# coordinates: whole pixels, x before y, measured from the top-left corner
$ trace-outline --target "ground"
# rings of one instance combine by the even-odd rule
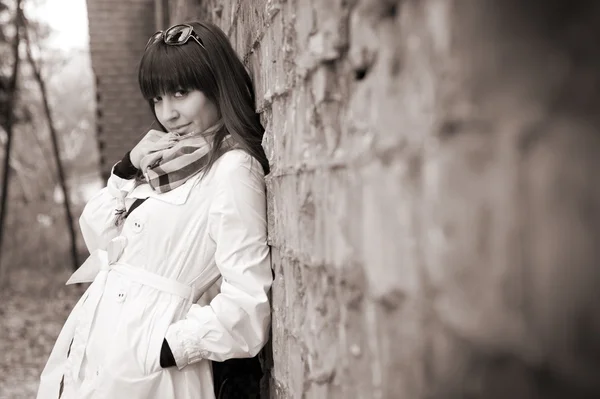
[[[10,284],[4,284],[0,292],[0,399],[30,399],[35,397],[37,390],[39,377],[62,326],[72,308],[84,289],[82,286],[65,286],[64,282],[68,277],[69,270],[65,267],[63,271],[48,273],[34,273],[27,268],[18,273],[11,273]]]

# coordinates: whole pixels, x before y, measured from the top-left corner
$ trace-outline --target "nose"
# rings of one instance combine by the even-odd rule
[[[159,121],[164,122],[173,122],[179,117],[179,113],[174,103],[167,98],[164,98],[160,103],[159,109],[156,110]]]

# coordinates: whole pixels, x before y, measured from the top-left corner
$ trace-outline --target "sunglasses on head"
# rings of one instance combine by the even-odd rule
[[[206,49],[201,40],[191,25],[185,24],[179,24],[171,27],[164,31],[158,31],[151,36],[146,45],[145,50],[151,45],[162,39],[165,44],[176,46],[186,44],[190,38],[194,39],[202,48]]]

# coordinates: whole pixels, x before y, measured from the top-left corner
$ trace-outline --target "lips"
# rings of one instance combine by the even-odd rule
[[[192,123],[187,123],[189,124],[182,125],[171,129],[171,132],[179,134],[181,134],[185,128],[189,126]]]

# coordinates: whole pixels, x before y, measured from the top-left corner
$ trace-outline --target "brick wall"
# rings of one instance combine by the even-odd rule
[[[170,22],[202,17],[211,19],[226,31],[254,76],[260,113],[267,130],[264,144],[273,168],[268,180],[269,233],[275,273],[271,354],[271,398],[592,398],[598,392],[600,317],[597,312],[600,255],[597,244],[600,234],[600,192],[596,172],[600,168],[597,74],[600,64],[590,37],[598,37],[598,7],[592,2],[567,7],[563,1],[507,1],[279,0],[170,0]]]
[[[87,0],[92,66],[96,80],[97,104],[97,137],[100,153],[101,174],[107,178],[113,164],[123,156],[124,152],[132,148],[149,129],[153,118],[146,103],[140,95],[137,80],[137,67],[148,38],[155,30],[155,7],[154,0]]]

